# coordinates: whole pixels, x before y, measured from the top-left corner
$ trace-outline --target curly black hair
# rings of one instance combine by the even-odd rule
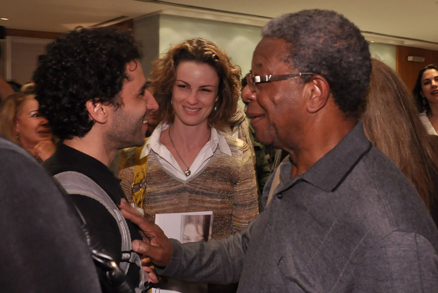
[[[368,44],[357,27],[343,16],[333,11],[313,9],[315,10],[304,10],[296,13],[286,14],[274,19],[265,25],[262,32],[262,37],[270,37],[285,40],[289,45],[289,56],[282,56],[282,61],[301,72],[310,72],[323,75],[329,83],[335,102],[341,110],[349,116],[358,117],[359,107],[364,103],[370,79],[371,69],[371,58]]]
[[[118,96],[122,88],[124,80],[127,79],[126,66],[129,62],[137,60],[141,57],[140,46],[134,39],[130,31],[111,28],[96,28],[90,29],[78,28],[73,31],[49,44],[46,49],[46,54],[39,56],[38,67],[34,73],[33,78],[35,85],[36,98],[39,103],[41,114],[47,118],[54,134],[62,140],[76,137],[83,137],[94,126],[94,121],[90,119],[86,107],[86,102],[90,100],[97,102],[108,103],[118,107],[123,103]]]
[[[417,108],[420,113],[425,112],[430,112],[430,107],[429,102],[425,98],[422,93],[422,85],[421,83],[424,72],[431,69],[438,71],[438,66],[437,66],[433,64],[429,64],[420,70],[418,74],[414,88],[412,92]]]

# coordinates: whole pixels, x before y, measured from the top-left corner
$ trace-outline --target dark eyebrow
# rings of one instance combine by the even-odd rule
[[[142,94],[151,84],[151,83],[150,81],[146,81],[140,89],[138,93],[138,94]]]

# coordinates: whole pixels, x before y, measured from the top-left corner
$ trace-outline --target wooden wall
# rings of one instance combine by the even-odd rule
[[[26,30],[14,29],[10,29],[6,28],[6,35],[8,36],[25,37],[29,38],[50,39],[55,39],[60,36],[65,35],[62,33],[50,32],[36,31]]]
[[[396,55],[396,67],[398,73],[402,79],[406,84],[411,91],[415,85],[415,84],[419,70],[426,66],[430,64],[434,64],[438,65],[438,51],[416,48],[400,46],[397,46]],[[407,61],[407,56],[417,56],[426,58],[424,62],[411,62]]]
[[[6,28],[6,35],[9,36],[27,37],[30,38],[51,39],[55,39],[65,34],[65,33],[50,32],[36,31],[26,30],[16,29],[12,29]],[[133,29],[133,21],[132,19],[128,19],[128,20],[118,23],[111,25],[113,26],[122,28],[127,29]]]
[[[66,34],[64,33],[38,31],[15,29],[6,28],[6,36],[10,37],[7,46],[5,40],[0,41],[0,45],[3,49],[3,55],[0,61],[0,77],[9,80],[13,80],[21,84],[31,81],[33,72],[37,65],[37,59],[39,55],[44,54],[46,45],[54,39]],[[133,29],[133,19],[111,25],[125,29]]]

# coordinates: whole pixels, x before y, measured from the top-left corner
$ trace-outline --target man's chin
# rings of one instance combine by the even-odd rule
[[[274,144],[275,140],[273,137],[266,135],[260,134],[260,136],[256,130],[256,135],[255,135],[257,140],[261,143],[266,146],[269,146]]]
[[[125,143],[120,145],[119,148],[119,149],[123,149],[133,147],[140,147],[144,145],[145,143],[145,139],[144,137],[133,140],[132,140],[128,142],[125,141]]]
[[[140,139],[139,139],[136,141],[135,142],[132,146],[135,147],[139,147],[144,145],[145,143],[145,138],[144,136]]]

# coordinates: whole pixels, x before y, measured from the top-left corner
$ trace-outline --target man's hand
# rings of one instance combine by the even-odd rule
[[[143,269],[148,275],[149,279],[149,282],[155,283],[159,283],[161,281],[161,277],[159,277],[155,269],[155,265],[154,265],[149,257],[143,256],[141,261]]]
[[[143,233],[147,240],[142,241],[138,240],[134,240],[132,243],[132,247],[134,251],[150,258],[155,265],[162,267],[164,267],[168,265],[172,257],[173,249],[171,243],[159,226],[156,225],[146,220],[136,209],[132,207],[123,199],[122,199],[120,207],[123,215],[127,220],[129,220],[138,226]],[[145,263],[145,258],[142,259]],[[146,268],[143,269],[148,272]]]

